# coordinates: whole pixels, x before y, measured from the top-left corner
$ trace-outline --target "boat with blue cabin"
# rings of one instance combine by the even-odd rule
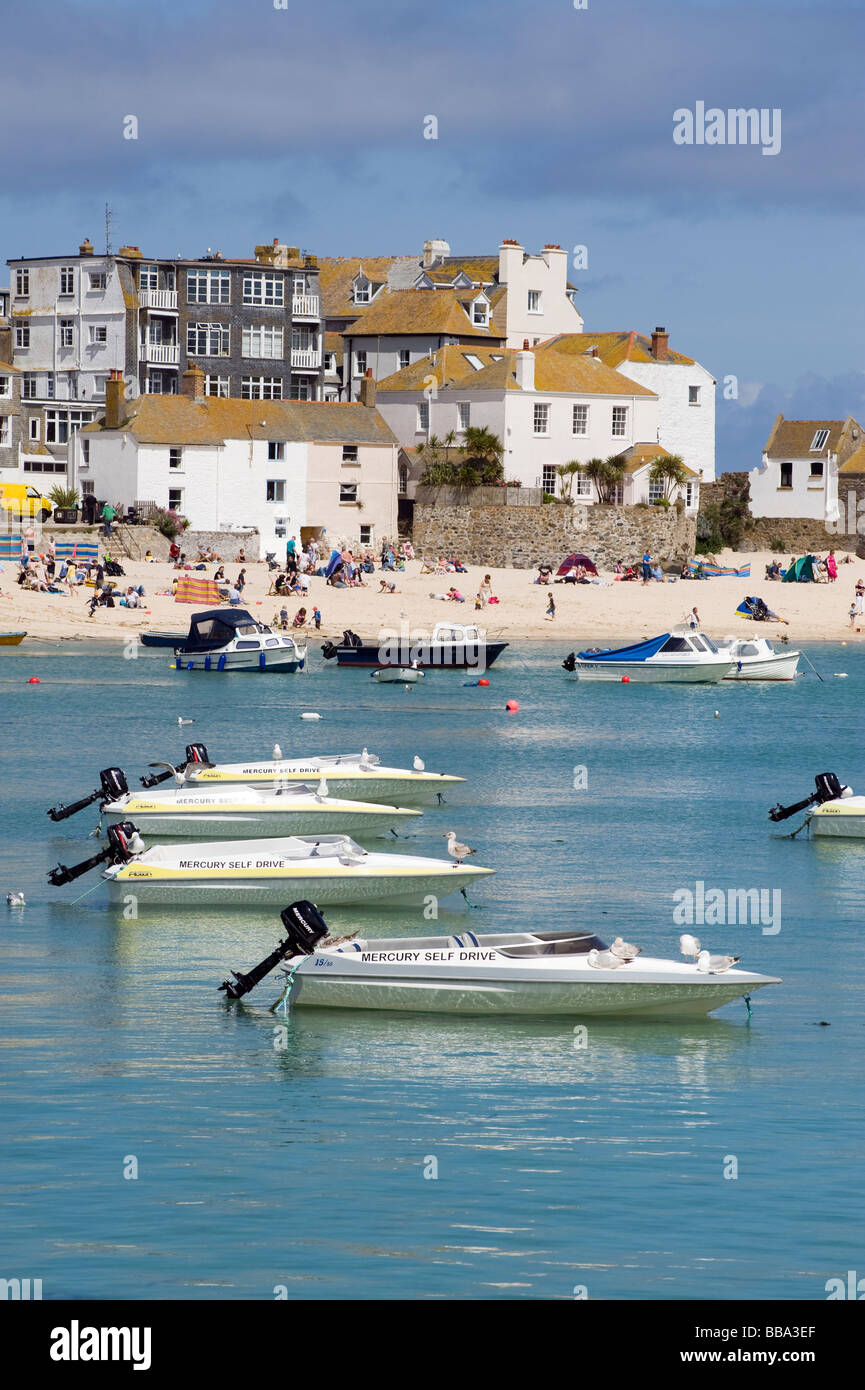
[[[675,682],[680,683],[718,683],[733,671],[735,665],[728,652],[721,652],[707,635],[684,625],[671,631],[629,646],[605,650],[594,648],[570,654],[562,664],[564,669],[580,680],[599,681],[625,681],[639,683]]]
[[[274,630],[269,626],[260,622],[246,610],[239,608],[221,608],[193,614],[188,635],[175,651],[174,669],[193,671],[276,671],[293,673],[303,669],[306,660],[307,646],[305,639],[299,641],[292,635]]]

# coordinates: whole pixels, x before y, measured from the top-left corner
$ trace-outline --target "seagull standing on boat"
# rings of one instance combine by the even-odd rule
[[[721,955],[713,956],[706,950],[702,950],[699,954],[697,960],[697,968],[701,973],[716,974],[723,973],[740,961],[738,956]]]
[[[282,760],[283,754],[280,746],[278,742],[274,744],[273,751],[272,755],[274,760]]]
[[[415,755],[413,761],[413,767],[414,771],[420,773],[425,770],[425,762],[417,755]]]
[[[370,766],[368,750],[364,745],[362,751],[359,765],[361,770],[369,770]]]
[[[457,867],[460,864],[468,857],[475,854],[476,850],[457,840],[455,832],[450,831],[445,834],[449,856],[455,861],[453,867]]]
[[[322,776],[317,787],[315,795],[318,801],[323,802],[328,797],[329,793],[328,785],[325,777]]]

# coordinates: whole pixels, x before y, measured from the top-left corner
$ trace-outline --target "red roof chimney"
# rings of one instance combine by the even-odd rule
[[[651,352],[656,361],[663,362],[668,359],[669,347],[669,335],[667,331],[664,327],[656,327],[651,336]]]

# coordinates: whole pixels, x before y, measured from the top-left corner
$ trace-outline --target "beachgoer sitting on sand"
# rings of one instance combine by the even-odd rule
[[[465,598],[454,586],[448,590],[447,597],[449,601],[461,602],[465,602]]]
[[[306,607],[301,607],[297,612],[292,622],[292,627],[296,629],[305,627],[306,621]]]

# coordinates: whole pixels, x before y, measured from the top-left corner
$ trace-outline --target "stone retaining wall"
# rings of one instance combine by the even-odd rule
[[[57,542],[96,542],[113,553],[134,560],[142,560],[148,548],[157,560],[169,559],[170,541],[154,528],[147,526],[127,526],[114,522],[111,540],[106,540],[102,525],[86,526],[78,524],[68,525],[47,524],[40,528],[36,526],[37,544],[39,535],[46,545],[52,535]],[[184,531],[177,541],[189,561],[195,564],[199,548],[211,547],[225,562],[234,563],[242,547],[249,562],[254,562],[261,558],[260,535],[256,528],[222,531]],[[284,558],[284,552],[277,557]]]
[[[559,503],[536,506],[433,505],[415,502],[412,541],[417,554],[456,556],[471,564],[531,569],[542,562],[557,563],[571,551],[583,552],[603,568],[610,568],[619,560],[633,564],[647,548],[655,558],[669,562],[694,553],[695,520],[674,508],[651,506],[568,505]]]

